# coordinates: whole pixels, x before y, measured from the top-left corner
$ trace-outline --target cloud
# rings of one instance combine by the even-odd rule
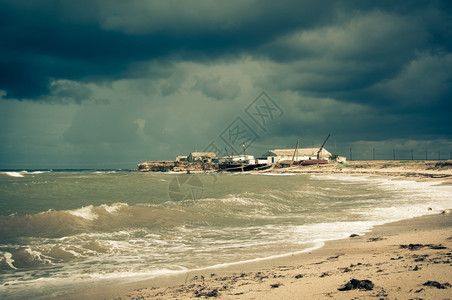
[[[452,77],[452,54],[438,53],[440,54],[419,53],[416,58],[407,64],[395,77],[383,82],[376,84],[371,90],[390,100],[394,103],[398,103],[406,109],[415,109],[419,107],[425,108],[429,106],[450,105],[450,96],[452,93],[451,87]]]
[[[229,80],[222,80],[221,75],[214,75],[208,78],[201,78],[197,76],[195,77],[196,83],[194,87],[204,93],[206,96],[214,98],[218,100],[233,99],[237,97],[240,93],[240,86],[236,82]]]
[[[285,112],[265,130],[253,126],[259,136],[258,144],[293,146],[298,136],[308,145],[318,145],[330,131],[344,152],[356,141],[382,143],[398,140],[425,141],[450,139],[452,30],[448,25],[452,11],[448,1],[397,3],[383,1],[366,3],[353,1],[334,3],[327,1],[209,1],[199,0],[188,2],[172,1],[91,1],[81,5],[72,1],[47,1],[43,3],[21,0],[0,0],[0,93],[1,161],[44,161],[53,159],[74,163],[80,162],[137,161],[151,159],[172,159],[178,154],[185,154],[196,146],[199,150],[213,140],[218,140],[221,132],[238,117],[254,126],[243,110],[264,90]]]
[[[287,0],[275,6],[272,2],[240,1],[212,1],[198,0],[193,2],[167,1],[154,1],[150,2],[132,1],[126,4],[121,1],[93,1],[80,6],[70,1],[49,1],[44,4],[22,0],[14,1],[2,0],[0,4],[4,26],[0,27],[0,37],[2,41],[0,65],[0,88],[6,90],[9,98],[18,99],[39,100],[49,93],[49,84],[55,80],[73,80],[87,82],[132,78],[138,75],[136,70],[141,62],[159,59],[163,61],[172,59],[206,61],[227,57],[234,58],[253,51],[260,45],[296,26],[313,26],[317,23],[324,22],[334,10],[326,10],[322,5],[312,1],[299,4]]]
[[[234,29],[240,26],[244,18],[243,14],[248,8],[251,12],[252,7],[256,5],[256,1],[252,0],[238,1],[218,1],[198,0],[187,2],[182,2],[173,0],[144,2],[135,0],[126,3],[122,1],[113,1],[105,5],[98,5],[102,8],[97,11],[98,15],[97,18],[102,29],[120,31],[130,34],[148,34],[163,31],[182,33],[192,32],[202,30],[225,30]]]
[[[271,81],[277,84],[281,84],[287,88],[306,93],[336,93],[349,90],[354,91],[367,88],[396,74],[407,63],[414,59],[416,54],[416,49],[425,44],[427,34],[416,20],[405,17],[379,11],[374,12],[353,14],[351,19],[341,20],[341,22],[310,30],[301,30],[282,37],[263,47],[266,52],[270,53],[271,57],[281,62],[278,68],[286,68],[287,77],[275,78],[279,75],[274,74]]]
[[[355,13],[342,18],[337,22],[331,23],[319,28],[303,29],[270,42],[266,47],[275,59],[287,60],[323,57],[355,61],[374,61],[382,58],[394,61],[406,55],[405,50],[415,48],[426,41],[426,30],[413,18],[393,14],[388,12],[373,11],[371,12]]]
[[[59,79],[61,80],[56,80],[50,83],[50,88],[49,102],[68,103],[81,103],[82,101],[86,101],[90,99],[92,94],[89,88],[78,82],[69,80]]]

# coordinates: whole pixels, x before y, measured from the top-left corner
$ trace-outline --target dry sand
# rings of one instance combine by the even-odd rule
[[[194,298],[243,299],[452,299],[452,215],[448,209],[444,214],[432,215],[391,223],[376,227],[369,234],[329,242],[323,247],[308,253],[295,254],[282,257],[174,275],[162,276],[149,280],[113,286],[98,286],[70,295],[65,295],[63,299],[187,299]],[[347,174],[396,176],[420,180],[442,180],[450,183],[452,164],[440,165],[426,163],[352,162],[349,167],[339,166],[314,166],[275,170],[275,172],[293,172],[318,174],[341,173]]]
[[[417,180],[440,180],[452,181],[452,160],[432,161],[421,161],[413,160],[401,161],[379,160],[373,161],[351,161],[344,165],[338,163],[300,166],[301,165],[280,169],[273,169],[268,172],[285,173],[316,174],[343,174],[352,175],[381,176],[402,177]]]

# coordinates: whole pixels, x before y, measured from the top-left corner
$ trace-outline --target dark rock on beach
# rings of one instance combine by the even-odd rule
[[[364,280],[352,279],[344,285],[337,289],[340,291],[344,291],[356,289],[365,290],[373,290],[374,286],[374,284],[369,280]]]
[[[439,289],[446,289],[452,286],[451,284],[447,282],[443,283],[442,284],[436,281],[428,281],[423,284],[425,286],[435,287]]]
[[[208,298],[211,297],[218,297],[219,295],[218,291],[217,289],[213,289],[209,291],[198,290],[194,292],[196,298],[197,297],[203,297],[203,296]]]
[[[436,244],[438,245],[432,244],[409,244],[407,245],[400,245],[400,248],[404,249],[415,250],[421,249],[426,247],[436,250],[447,249],[447,247],[446,247],[441,244]]]

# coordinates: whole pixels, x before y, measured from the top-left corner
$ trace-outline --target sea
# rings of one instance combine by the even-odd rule
[[[325,175],[225,173],[194,174],[135,172],[124,170],[62,170],[30,171],[0,171],[0,298],[23,298],[46,299],[95,284],[110,284],[146,279],[158,276],[275,257],[310,251],[323,246],[325,241],[346,238],[353,234],[363,234],[380,224],[439,212],[452,207],[452,186],[436,181],[420,182],[390,178],[340,175]]]

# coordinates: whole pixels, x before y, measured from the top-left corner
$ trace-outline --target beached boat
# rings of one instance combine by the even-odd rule
[[[223,164],[219,164],[219,168],[218,166],[219,171],[236,172],[243,172],[257,170],[263,170],[271,167],[271,165],[263,164],[237,164],[225,163]]]

